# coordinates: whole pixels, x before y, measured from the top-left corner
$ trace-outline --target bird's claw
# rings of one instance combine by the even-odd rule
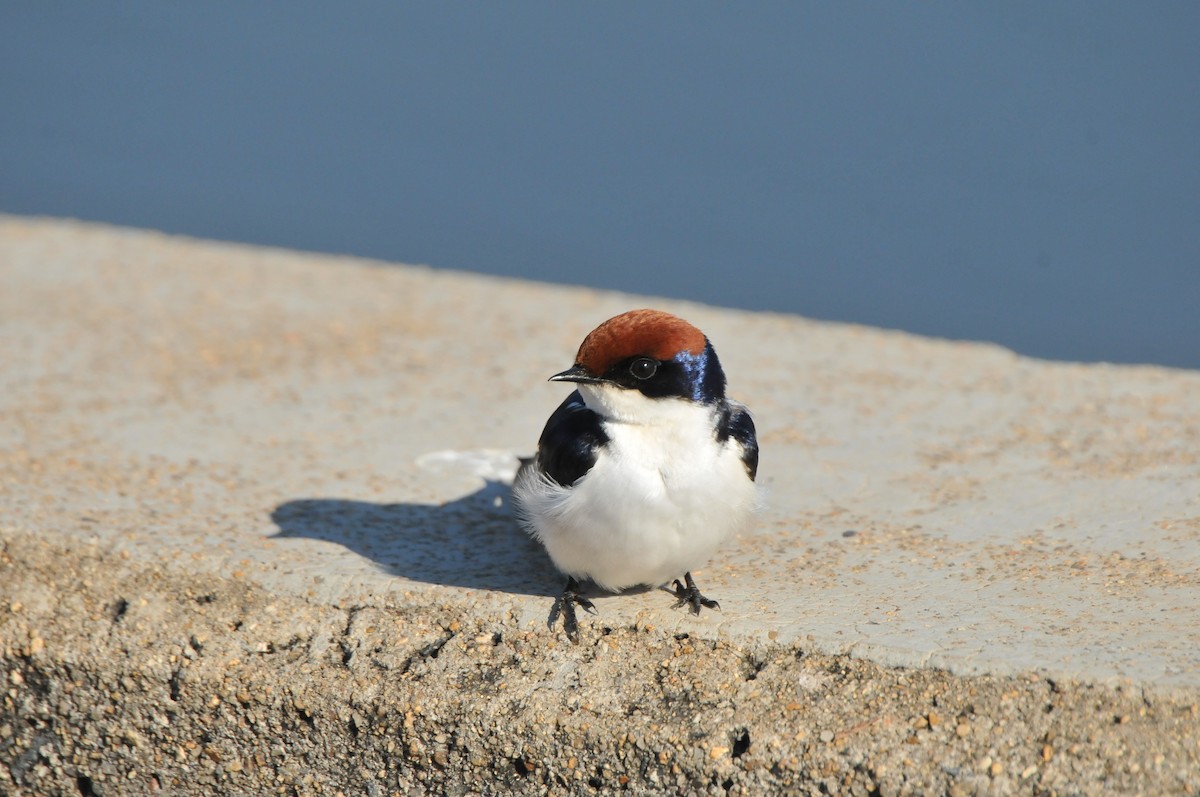
[[[563,628],[569,640],[575,644],[579,644],[579,628],[575,608],[576,604],[591,614],[598,614],[593,602],[579,594],[579,584],[574,578],[570,578],[563,592],[555,602],[548,620],[548,625],[553,628],[561,614],[563,618]]]
[[[685,583],[681,583],[677,578],[674,582],[674,593],[677,599],[674,609],[684,605],[688,605],[692,613],[698,616],[701,607],[720,610],[719,603],[702,595],[696,585],[690,573],[685,573]]]

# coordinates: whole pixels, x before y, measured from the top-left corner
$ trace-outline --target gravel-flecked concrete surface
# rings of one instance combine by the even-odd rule
[[[0,717],[0,794],[355,794],[660,791],[666,793],[1195,793],[1200,775],[1200,373],[1031,361],[994,347],[619,295],[198,241],[76,223],[0,218],[0,674],[6,681]],[[560,578],[512,520],[504,484],[564,391],[543,379],[568,365],[581,336],[607,316],[647,303],[679,313],[706,330],[723,358],[734,395],[752,406],[761,433],[766,506],[754,531],[733,542],[696,578],[723,609],[694,619],[658,589],[599,596],[576,647],[545,625]]]
[[[65,549],[13,533],[0,552],[0,575],[14,600],[0,614],[8,686],[0,728],[0,791],[68,794],[476,794],[565,792],[603,794],[629,789],[686,794],[1004,794],[1193,793],[1200,770],[1200,706],[1191,698],[1153,696],[1138,688],[1099,687],[1038,677],[954,676],[937,669],[885,668],[860,659],[812,653],[805,647],[676,633],[644,624],[600,625],[577,647],[521,623],[511,614],[484,615],[455,606],[419,604],[394,609],[318,603],[269,593],[247,581],[186,573],[183,568],[137,566],[93,543]]]

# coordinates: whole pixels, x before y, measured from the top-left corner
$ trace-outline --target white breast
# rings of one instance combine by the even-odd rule
[[[703,565],[723,541],[747,526],[757,504],[757,492],[741,459],[741,445],[731,439],[719,444],[715,439],[713,408],[680,399],[648,399],[635,391],[584,385],[579,389],[589,406],[608,418],[604,428],[610,439],[591,471],[568,489],[554,483],[533,469],[515,487],[521,515],[561,571],[577,578],[590,578],[604,588],[615,590],[640,584],[659,585]]]

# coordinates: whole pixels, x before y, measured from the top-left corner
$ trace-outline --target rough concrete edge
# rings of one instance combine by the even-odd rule
[[[665,793],[755,794],[775,791],[883,794],[1028,790],[1049,793],[1185,791],[1189,773],[1200,771],[1200,690],[1166,696],[1039,677],[954,676],[942,670],[888,668],[850,657],[815,654],[802,646],[708,640],[644,626],[590,629],[580,646],[567,645],[542,629],[527,631],[513,616],[468,617],[461,606],[421,605],[398,610],[316,605],[299,598],[269,594],[253,583],[188,572],[177,563],[140,565],[101,545],[58,546],[16,530],[4,530],[0,546],[0,655],[6,680],[0,726],[0,786],[35,793],[288,793],[612,793],[628,788]]]

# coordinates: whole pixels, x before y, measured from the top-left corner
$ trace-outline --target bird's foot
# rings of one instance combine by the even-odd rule
[[[555,602],[548,620],[548,626],[554,628],[561,613],[563,620],[563,628],[569,640],[577,645],[579,641],[578,633],[579,629],[575,608],[576,604],[591,613],[597,614],[593,602],[579,594],[580,584],[575,578],[569,577],[562,593]]]
[[[675,608],[688,604],[692,613],[698,615],[702,607],[713,609],[720,609],[719,603],[702,595],[696,585],[690,572],[684,574],[685,583],[681,583],[677,578],[674,582],[674,591],[677,601],[674,605]]]

